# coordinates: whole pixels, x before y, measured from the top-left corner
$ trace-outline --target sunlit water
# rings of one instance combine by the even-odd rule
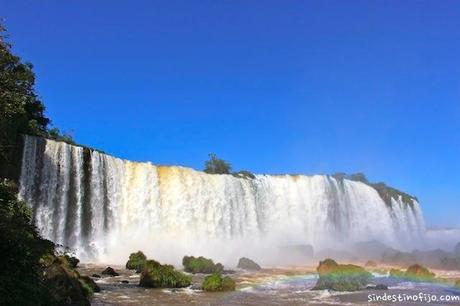
[[[192,287],[183,289],[149,289],[138,287],[139,275],[115,266],[121,275],[117,277],[109,277],[96,280],[102,289],[102,293],[96,293],[92,300],[92,305],[224,305],[335,305],[445,305],[450,303],[418,303],[410,302],[402,303],[380,302],[368,303],[368,294],[395,294],[402,293],[408,295],[423,293],[438,295],[460,295],[460,291],[453,289],[451,285],[407,282],[393,279],[378,274],[373,281],[377,284],[385,284],[389,286],[389,290],[367,290],[351,293],[330,292],[326,290],[318,291],[310,290],[316,283],[317,275],[310,269],[299,268],[295,269],[265,269],[259,272],[246,272],[238,271],[230,276],[237,281],[237,290],[233,292],[217,293],[209,293],[198,289],[205,275],[194,275]],[[96,266],[86,265],[79,269],[84,274],[89,274],[101,272],[104,266]],[[122,284],[121,280],[127,280],[130,284]],[[449,304],[454,305],[460,304],[457,302]]]

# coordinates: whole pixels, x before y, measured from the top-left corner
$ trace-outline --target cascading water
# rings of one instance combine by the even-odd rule
[[[44,237],[77,250],[78,255],[87,260],[123,262],[130,252],[140,249],[153,258],[168,261],[179,261],[184,254],[211,256],[224,262],[246,255],[267,262],[276,262],[278,252],[288,246],[310,244],[316,249],[331,247],[347,247],[356,242],[376,239],[393,247],[412,246],[422,239],[425,230],[422,215],[417,202],[409,205],[400,199],[392,199],[391,205],[386,204],[375,189],[363,183],[321,175],[309,176],[283,176],[256,175],[254,179],[237,178],[231,175],[212,175],[182,167],[160,167],[152,164],[125,161],[93,150],[32,136],[24,136],[23,160],[19,196],[33,208],[34,221]]]

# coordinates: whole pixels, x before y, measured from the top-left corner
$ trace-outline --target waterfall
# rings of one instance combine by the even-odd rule
[[[254,179],[238,178],[231,175],[212,175],[188,168],[156,166],[150,163],[130,162],[82,147],[31,136],[24,136],[23,156],[19,195],[33,210],[33,220],[44,237],[76,250],[77,255],[87,260],[123,262],[130,252],[140,249],[152,257],[161,260],[179,260],[185,254],[212,256],[223,261],[234,260],[237,256],[248,255],[265,260],[273,259],[284,247],[310,244],[316,249],[335,247],[349,247],[359,241],[378,240],[392,247],[411,247],[423,238],[424,224],[419,204],[415,201],[410,205],[395,197],[390,205],[384,202],[376,190],[364,183],[322,175],[307,176],[299,175],[256,175]]]

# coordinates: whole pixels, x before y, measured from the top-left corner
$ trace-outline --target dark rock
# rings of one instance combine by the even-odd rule
[[[71,267],[65,259],[52,256],[48,256],[48,258],[43,260],[44,267],[43,268],[43,274],[44,284],[51,297],[52,304],[61,305],[75,305],[87,306],[91,305],[87,297],[92,293],[90,288],[84,285],[84,280],[82,280],[78,272]]]
[[[366,289],[375,290],[388,290],[388,286],[387,286],[383,284],[378,284],[374,286],[367,286]]]
[[[140,281],[139,285],[142,287],[157,288],[180,288],[189,286],[191,283],[191,277],[174,269],[174,267],[170,265],[162,265],[158,262],[153,260],[147,260],[145,264],[140,277]]]
[[[237,267],[241,269],[255,271],[261,270],[261,267],[256,263],[252,260],[248,258],[244,257],[243,257],[239,259],[239,261]]]
[[[130,282],[127,280],[121,280],[120,283],[127,284]]]
[[[73,256],[65,255],[64,256],[65,258],[69,264],[72,268],[75,268],[79,265],[77,264],[81,261],[79,259]]]
[[[100,288],[90,277],[86,276],[81,276],[80,278],[80,282],[81,280],[83,286],[87,292],[92,292],[90,293],[96,292],[100,292],[101,290]],[[87,287],[89,288],[86,288]]]
[[[223,277],[220,273],[214,273],[211,275],[207,276],[204,280],[202,285],[202,289],[205,291],[217,292],[218,291],[234,291],[236,286],[235,281],[231,278],[227,276]]]
[[[365,288],[372,278],[372,274],[371,274],[361,267],[349,264],[344,265],[336,263],[333,259],[327,259],[320,262],[317,269],[319,276],[319,278],[313,290],[322,290],[347,291],[356,291]]]
[[[373,261],[370,260],[366,262],[365,265],[367,267],[377,267],[377,263],[376,263]]]
[[[109,267],[108,267],[100,273],[103,275],[112,276],[112,277],[116,276],[120,276],[119,275],[113,268]]]
[[[145,263],[147,259],[147,258],[143,252],[139,251],[138,252],[130,254],[129,259],[126,264],[126,269],[132,270],[136,270],[137,273],[140,273],[142,270],[143,266]]]
[[[96,278],[101,278],[101,275],[97,274],[92,274],[91,277]]]
[[[184,256],[182,263],[183,263],[184,269],[187,272],[195,274],[196,273],[203,273],[207,274],[214,273],[223,273],[224,269],[223,265],[219,263],[215,264],[212,259],[210,259],[200,256],[201,257],[188,256]]]

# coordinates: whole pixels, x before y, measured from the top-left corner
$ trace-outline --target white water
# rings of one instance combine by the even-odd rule
[[[130,252],[141,249],[150,257],[169,262],[178,262],[186,254],[210,256],[224,262],[233,262],[240,256],[249,256],[263,262],[274,263],[285,260],[284,248],[294,245],[311,244],[315,250],[328,247],[349,247],[356,242],[376,239],[390,246],[408,249],[421,241],[425,230],[422,215],[417,202],[412,207],[394,198],[391,207],[387,206],[374,189],[363,183],[346,180],[339,181],[329,176],[280,176],[258,175],[253,179],[236,178],[230,175],[212,175],[182,167],[159,167],[152,164],[126,161],[108,155],[59,142],[25,135],[25,141],[19,194],[33,209],[35,223],[45,237],[75,249],[82,259],[115,262],[124,262]]]

